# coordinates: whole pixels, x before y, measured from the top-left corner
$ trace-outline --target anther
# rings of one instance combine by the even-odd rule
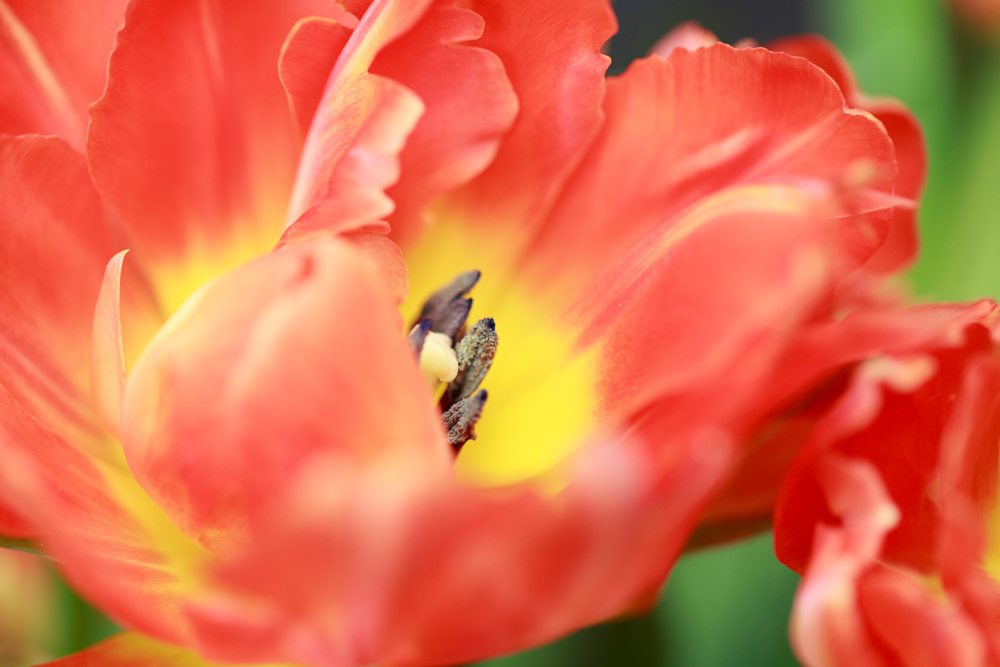
[[[456,376],[442,396],[441,407],[446,410],[459,401],[472,395],[479,387],[491,367],[498,345],[498,336],[493,318],[484,318],[477,321],[461,340],[456,350],[458,367]]]
[[[430,319],[432,323],[432,330],[438,330],[434,325],[441,319],[454,301],[461,299],[475,286],[481,275],[479,270],[472,270],[459,275],[447,285],[435,292],[425,303],[418,320]]]
[[[421,320],[415,325],[407,336],[407,340],[415,354],[419,357],[423,348],[426,337],[431,329],[431,320]]]
[[[457,453],[467,441],[476,439],[475,426],[481,416],[488,395],[486,390],[482,390],[457,402],[442,415],[442,419],[448,431],[448,437],[449,441]]]
[[[449,303],[432,323],[431,331],[444,334],[450,338],[455,338],[456,334],[465,324],[472,307],[473,300],[470,298],[466,299],[458,298]]]

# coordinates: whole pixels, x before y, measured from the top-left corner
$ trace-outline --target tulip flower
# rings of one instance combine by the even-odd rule
[[[804,574],[793,612],[792,641],[804,665],[982,665],[997,662],[1000,636],[997,613],[1000,607],[992,532],[996,501],[997,443],[1000,435],[1000,369],[993,340],[998,313],[994,304],[986,302],[970,307],[960,319],[933,305],[908,312],[916,327],[927,331],[927,320],[950,320],[937,343],[899,348],[855,367],[847,390],[808,438],[785,480],[775,516],[775,544],[779,559]]]
[[[888,123],[857,107],[832,77],[802,57],[714,44],[651,55],[609,81],[600,47],[615,29],[606,1],[343,1],[347,16],[318,1],[131,0],[116,38],[102,97],[90,109],[86,141],[38,116],[0,129],[0,202],[6,260],[0,267],[0,454],[1,534],[40,542],[75,587],[118,622],[134,631],[68,660],[117,664],[217,661],[319,665],[421,665],[459,663],[528,647],[649,603],[712,498],[740,471],[769,420],[780,427],[785,407],[897,339],[816,340],[850,311],[885,310],[874,285],[908,264],[915,252],[912,208],[924,166]],[[60,13],[43,22],[20,20],[11,49],[17,95],[60,117],[76,73],[58,66]]]

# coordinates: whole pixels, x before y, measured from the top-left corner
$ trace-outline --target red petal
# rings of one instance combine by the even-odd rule
[[[796,595],[790,630],[792,644],[799,659],[809,667],[875,667],[887,664],[880,657],[878,648],[865,625],[858,603],[856,590],[857,580],[874,564],[884,536],[898,518],[898,514],[881,481],[877,470],[868,462],[829,455],[820,461],[819,467],[827,497],[835,512],[844,522],[843,528],[821,525],[816,528],[813,556]]]
[[[518,103],[499,58],[488,50],[458,44],[477,39],[483,34],[483,19],[470,10],[447,6],[433,7],[419,24],[380,53],[370,71],[398,81],[417,94],[427,109],[409,137],[400,157],[401,179],[387,193],[397,206],[389,221],[393,229],[392,238],[404,248],[424,230],[423,210],[433,197],[470,180],[484,170],[497,154],[501,139],[510,128],[518,111]]]
[[[295,22],[304,15],[323,15],[330,5],[323,0],[269,0],[251,5],[235,0],[206,3],[189,0],[138,0],[131,2],[109,66],[108,85],[102,98],[92,109],[87,153],[94,181],[134,236],[136,253],[155,264],[158,289],[167,307],[174,310],[193,289],[216,273],[270,248],[278,239],[299,153],[285,95],[275,69],[283,40]]]
[[[297,243],[245,265],[218,279],[186,305],[152,342],[133,371],[126,390],[123,413],[124,448],[131,467],[142,485],[188,534],[221,551],[242,540],[249,524],[290,484],[307,460],[322,453],[347,460],[389,457],[408,462],[411,474],[418,478],[447,474],[452,457],[413,355],[402,339],[402,324],[373,267],[344,241],[321,240],[311,243]]]
[[[87,109],[102,93],[105,82],[108,57],[111,51],[116,31],[121,24],[127,0],[11,0],[0,6],[0,133],[19,134],[55,134],[64,138],[76,149],[83,150],[87,123]]]
[[[91,184],[84,158],[60,139],[28,136],[0,138],[0,217],[4,231],[4,260],[0,265],[0,384],[45,426],[81,448],[98,447],[103,436],[90,400],[91,329],[105,265],[124,245],[123,236],[105,220],[100,201]],[[143,346],[147,330],[159,324],[157,308],[138,276],[126,276],[123,305],[126,339]]]
[[[896,654],[903,665],[917,667],[979,667],[985,664],[985,646],[979,628],[957,607],[938,599],[920,583],[896,571],[881,567],[868,574],[859,583],[860,604],[872,629]]]
[[[666,575],[700,506],[728,462],[729,442],[703,437],[678,444],[677,455],[668,463],[649,456],[626,441],[611,441],[591,448],[577,464],[564,470],[572,482],[552,499],[525,487],[485,493],[454,486],[450,478],[420,479],[391,458],[362,468],[342,466],[327,457],[318,457],[304,470],[284,502],[274,508],[266,538],[248,548],[244,557],[220,573],[220,596],[199,607],[201,639],[209,654],[225,660],[263,659],[324,664],[426,665],[463,663],[540,643],[618,612]]]
[[[368,70],[376,56],[387,43],[402,36],[415,25],[429,8],[433,0],[405,3],[392,3],[387,0],[375,4],[359,24],[329,77],[314,121],[310,128],[300,161],[287,217],[287,225],[294,223],[304,214],[313,215],[330,205],[336,213],[323,215],[329,227],[344,226],[341,202],[353,200],[338,191],[346,180],[348,187],[364,186],[360,196],[377,204],[359,207],[366,211],[359,224],[367,224],[380,219],[392,211],[392,204],[380,191],[398,180],[398,168],[395,159],[424,109],[415,94],[393,81],[369,74]]]
[[[317,17],[311,17],[298,22],[288,36],[283,46],[279,63],[279,76],[288,96],[301,139],[305,138],[321,99],[326,81],[353,31],[334,20]]]
[[[189,595],[197,580],[192,578],[208,556],[176,531],[134,481],[120,455],[110,450],[102,459],[88,457],[62,439],[41,427],[8,393],[0,388],[0,454],[4,463],[0,470],[0,493],[6,502],[38,527],[42,547],[58,562],[60,569],[78,591],[118,621],[179,642],[189,634],[181,606],[183,595]]]
[[[620,417],[629,415],[664,397],[693,397],[710,388],[714,398],[702,406],[706,412],[747,399],[742,390],[757,386],[761,373],[770,371],[774,353],[769,347],[784,340],[825,295],[830,280],[837,275],[837,258],[829,256],[829,230],[813,219],[815,201],[798,189],[749,188],[706,200],[664,225],[635,245],[587,289],[578,314],[590,324],[583,337],[584,344],[599,340],[606,350],[602,366],[603,411]],[[733,365],[753,357],[744,371],[752,375],[733,375]],[[760,345],[763,358],[747,352]],[[683,423],[698,422],[689,413]],[[732,386],[721,392],[719,382]]]
[[[484,36],[475,43],[499,56],[520,103],[518,117],[492,165],[481,176],[455,194],[446,207],[458,213],[467,224],[491,223],[504,226],[507,235],[515,224],[522,224],[521,231],[527,234],[539,222],[602,123],[600,104],[605,88],[604,74],[610,61],[598,51],[616,29],[616,22],[607,0],[563,0],[541,3],[524,0],[474,0],[468,6],[486,20]]]
[[[307,141],[290,219],[309,228],[344,229],[389,217],[395,240],[406,243],[423,228],[423,209],[434,196],[474,177],[494,157],[501,135],[508,129],[516,111],[516,102],[497,57],[485,50],[456,44],[478,38],[482,31],[482,19],[471,11],[447,6],[433,7],[424,16],[409,6],[385,4],[368,13],[334,67],[328,83],[319,120]],[[382,193],[390,185],[389,198]],[[297,237],[304,232],[288,230]]]
[[[867,191],[891,195],[895,169],[892,146],[882,127],[868,115],[847,110],[838,87],[818,69],[801,60],[760,49],[737,50],[722,43],[692,51],[677,50],[666,62],[655,56],[635,62],[623,76],[610,80],[604,107],[607,118],[603,130],[568,184],[532,251],[550,275],[565,274],[570,265],[585,275],[599,268],[657,226],[700,199],[728,187],[751,183],[797,183],[811,179],[843,190],[845,213],[866,214],[864,220],[846,220],[844,246],[862,261],[880,246],[886,235],[889,203],[865,205],[851,184],[865,169]]]
[[[849,105],[868,111],[882,122],[893,142],[896,151],[897,171],[895,194],[912,199],[918,199],[922,193],[927,173],[927,152],[919,120],[905,105],[893,99],[869,97],[863,94],[849,65],[836,48],[824,38],[817,36],[803,36],[778,40],[768,45],[769,49],[805,58],[826,71],[840,86]],[[886,272],[898,270],[914,260],[918,251],[918,243],[915,214],[911,210],[897,209],[894,214],[888,237],[884,246],[869,264],[869,268]]]

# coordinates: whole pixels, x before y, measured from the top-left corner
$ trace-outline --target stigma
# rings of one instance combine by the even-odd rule
[[[475,426],[482,414],[488,394],[486,390],[479,389],[495,357],[498,341],[495,323],[492,318],[482,318],[469,327],[467,321],[473,302],[467,295],[478,281],[481,275],[479,271],[467,271],[436,292],[426,301],[416,322],[406,338],[418,357],[421,372],[434,387],[444,386],[440,398],[441,419],[449,441],[457,453],[467,441],[476,439]]]

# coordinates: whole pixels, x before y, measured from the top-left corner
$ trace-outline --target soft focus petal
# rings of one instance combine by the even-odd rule
[[[196,585],[195,574],[208,556],[179,533],[136,484],[120,456],[97,460],[80,453],[76,448],[38,424],[5,390],[0,393],[0,455],[5,463],[0,469],[0,489],[3,499],[38,527],[41,545],[57,562],[71,584],[113,618],[126,621],[132,626],[174,641],[183,641],[189,632],[181,610],[182,597]]]
[[[319,17],[309,17],[299,21],[289,34],[283,46],[279,63],[279,75],[289,100],[300,137],[304,140],[320,102],[327,79],[353,31],[332,19]]]
[[[682,444],[668,462],[626,442],[609,442],[592,448],[565,471],[572,482],[552,499],[529,488],[512,488],[488,494],[446,484],[430,484],[409,474],[407,466],[388,461],[376,468],[350,470],[322,456],[301,473],[289,496],[273,508],[271,538],[219,573],[220,595],[199,606],[201,638],[210,654],[233,661],[268,658],[328,665],[370,664],[391,665],[458,664],[535,645],[614,614],[663,579],[673,562],[699,507],[725,467],[730,449],[724,438],[707,433]]]
[[[330,5],[323,0],[269,1],[251,4],[224,0],[210,2],[139,0],[131,2],[111,60],[106,91],[92,110],[87,150],[94,182],[131,232],[137,256],[153,265],[157,291],[168,310],[173,311],[201,282],[271,247],[280,235],[299,150],[287,103],[275,67],[284,38],[298,19],[309,14],[323,15]]]
[[[817,463],[829,501],[834,507],[834,513],[845,521],[842,528],[824,525],[817,526],[813,549],[814,554],[795,599],[790,631],[792,644],[797,654],[807,667],[831,667],[851,665],[874,667],[886,664],[879,655],[879,648],[871,636],[859,611],[856,588],[857,580],[874,562],[885,534],[898,521],[898,513],[881,482],[877,469],[865,461],[828,455]]]
[[[918,199],[922,194],[927,172],[927,151],[921,127],[916,115],[900,102],[891,98],[871,97],[863,94],[849,65],[836,48],[823,38],[816,35],[781,39],[767,45],[769,49],[805,58],[825,71],[837,82],[850,106],[866,110],[882,122],[895,147],[897,163],[896,194],[906,198]],[[898,270],[915,260],[918,250],[916,211],[908,208],[897,208],[894,213],[886,243],[867,265],[873,270],[887,272]]]
[[[87,107],[100,97],[104,87],[108,61],[116,31],[122,23],[127,0],[11,0],[0,5],[0,133],[59,135],[79,151],[83,149],[87,127]]]
[[[44,427],[68,439],[81,448],[100,447],[100,424],[90,402],[90,358],[92,322],[106,263],[125,245],[122,234],[107,220],[89,178],[84,159],[59,138],[23,137],[0,137],[0,214],[2,218],[4,261],[0,262],[0,332],[0,383],[9,394],[35,416]],[[158,308],[138,275],[126,275],[122,303],[123,327],[127,338],[142,346],[159,320]]]
[[[113,257],[106,268],[95,312],[92,332],[91,381],[92,395],[97,412],[105,426],[117,437],[120,433],[121,417],[121,404],[126,378],[125,358],[121,327],[120,292],[122,265],[126,251],[121,251]]]
[[[839,88],[819,70],[804,61],[761,49],[739,50],[720,44],[694,51],[676,50],[666,62],[656,56],[635,62],[624,75],[609,81],[605,126],[567,186],[532,250],[534,262],[548,261],[546,275],[599,268],[659,225],[703,197],[728,187],[753,183],[796,184],[810,179],[849,190],[853,173],[863,167],[869,176],[864,191],[891,194],[895,172],[893,146],[878,123],[865,113],[846,109]],[[844,213],[866,214],[867,221],[846,217],[844,245],[862,261],[881,245],[887,232],[885,205],[874,205],[873,212],[859,199],[861,193],[844,192]]]
[[[342,240],[294,244],[250,263],[212,283],[185,305],[149,346],[128,380],[123,415],[123,434],[126,456],[140,483],[190,537],[219,550],[243,540],[249,523],[295,478],[309,459],[323,453],[346,460],[391,458],[409,462],[413,476],[433,478],[449,470],[450,455],[412,352],[403,340],[401,323],[372,265]]]

